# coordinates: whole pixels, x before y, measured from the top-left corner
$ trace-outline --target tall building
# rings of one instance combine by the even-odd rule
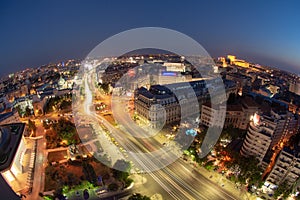
[[[257,157],[260,161],[263,166],[266,166],[270,163],[262,163],[263,159],[266,155],[268,150],[274,149],[276,146],[279,147],[287,141],[291,136],[297,132],[298,128],[298,120],[293,114],[289,112],[285,113],[277,113],[271,109],[271,112],[267,114],[260,116],[256,113],[253,117],[249,127],[246,138],[243,143],[241,150],[241,154],[245,156],[253,155]]]
[[[276,129],[273,136],[272,140],[271,147],[273,147],[277,145],[280,145],[280,143],[285,143],[292,135],[296,134],[297,130],[298,130],[299,122],[298,120],[293,113],[289,112],[278,114],[274,112],[272,112],[270,113],[274,116],[272,118],[276,120],[274,120],[276,123]]]
[[[218,114],[219,114],[218,110],[223,109],[227,108],[226,107],[222,105],[218,106],[218,108],[212,108],[210,104],[210,103],[207,102],[202,105],[201,113],[200,120],[201,118],[200,122],[204,125],[208,127],[215,126],[221,127],[226,126],[226,123],[224,125],[224,121],[221,119],[224,119],[224,117],[226,122],[226,119],[225,117],[228,116],[225,114],[227,113],[220,113],[222,114],[226,115],[227,116],[224,116],[220,116],[216,118],[212,117],[215,116]],[[241,113],[237,113],[238,116]]]
[[[291,187],[296,185],[298,181],[300,174],[300,148],[297,144],[293,149],[289,147],[284,147],[278,156],[278,157],[269,175],[267,176],[266,181],[275,186],[275,187],[279,185],[284,182],[285,182]]]
[[[290,82],[289,91],[298,95],[300,95],[300,81],[296,81],[291,83]]]
[[[10,186],[16,192],[25,187],[27,178],[27,174],[24,173],[24,168],[22,163],[24,156],[26,150],[25,141],[23,134],[25,128],[25,124],[21,123],[17,123],[13,124],[0,125],[0,172],[2,176]]]
[[[227,105],[226,109],[226,114],[225,118],[224,127],[232,126],[239,129],[246,130],[250,121],[250,117],[254,115],[258,110],[258,106],[253,99],[249,97],[245,97],[237,104],[231,105]],[[206,103],[202,105],[201,114],[201,123],[205,125],[206,126],[210,126],[213,124],[217,124],[217,126],[223,127],[223,125],[219,119],[214,119],[217,121],[213,122],[211,120],[211,116],[213,116],[217,111],[216,109],[212,108],[211,107],[209,103]]]
[[[273,122],[267,119],[261,117],[257,114],[255,114],[249,126],[246,137],[243,143],[243,145],[240,151],[241,155],[246,156],[255,156],[262,164],[262,161],[269,148],[272,141],[272,137],[274,133],[276,126]]]

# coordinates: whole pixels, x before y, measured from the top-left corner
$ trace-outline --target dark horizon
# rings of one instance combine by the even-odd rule
[[[29,2],[2,2],[0,8],[0,24],[3,29],[0,34],[0,41],[2,45],[0,56],[1,77],[5,75],[19,71],[26,68],[36,67],[69,59],[82,59],[96,46],[105,39],[118,33],[129,29],[148,26],[169,28],[183,33],[194,39],[202,45],[212,57],[217,57],[232,54],[242,59],[259,64],[277,68],[298,74],[300,70],[299,46],[300,42],[300,15],[297,9],[300,3],[296,1],[284,2],[259,1],[243,2],[230,2],[216,1],[203,3],[199,2],[188,2],[183,4],[176,2],[151,3],[134,1],[130,3],[125,2],[91,1],[84,3],[77,1],[59,1],[45,2],[33,1]]]

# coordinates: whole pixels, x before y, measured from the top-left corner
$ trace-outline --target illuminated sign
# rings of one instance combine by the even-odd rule
[[[162,76],[177,76],[177,73],[175,72],[168,72],[164,71],[166,72],[162,72]]]

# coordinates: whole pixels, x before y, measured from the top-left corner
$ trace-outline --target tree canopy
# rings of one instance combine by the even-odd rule
[[[150,197],[148,197],[139,193],[137,193],[132,195],[127,199],[130,200],[150,200]]]

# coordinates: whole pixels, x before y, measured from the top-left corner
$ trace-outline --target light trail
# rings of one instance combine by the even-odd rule
[[[205,196],[205,195],[199,192],[197,186],[193,184],[186,181],[187,176],[197,183],[199,180],[193,177],[192,172],[187,169],[180,161],[176,162],[176,165],[179,164],[179,169],[180,167],[184,168],[186,173],[177,173],[178,169],[174,168],[173,165],[159,170],[157,170],[158,164],[163,164],[161,161],[162,156],[176,156],[172,150],[156,152],[155,151],[149,152],[149,150],[155,150],[159,147],[159,143],[152,138],[146,141],[146,140],[139,138],[129,137],[127,132],[127,134],[111,125],[105,118],[101,117],[90,111],[90,109],[93,104],[93,97],[88,83],[87,76],[85,76],[85,92],[86,98],[84,102],[84,112],[93,120],[103,124],[111,133],[111,134],[119,144],[122,147],[128,151],[127,153],[130,159],[134,164],[135,166],[150,172],[149,175],[169,194],[172,198],[180,200],[185,199],[212,199]],[[208,180],[206,180],[206,184],[211,185],[205,192],[213,196],[217,195],[219,199],[236,199],[225,192],[221,189],[215,187],[215,185]],[[218,193],[220,192],[228,197],[226,198]],[[143,151],[147,151],[146,155]],[[123,122],[128,123],[126,120]],[[131,131],[135,131],[133,128]]]

